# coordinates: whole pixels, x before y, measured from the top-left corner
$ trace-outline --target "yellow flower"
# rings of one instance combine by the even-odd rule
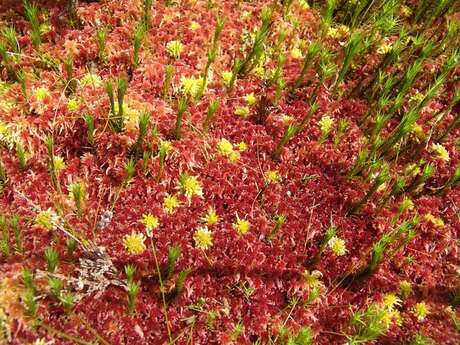
[[[278,171],[274,170],[269,170],[264,173],[264,178],[266,183],[269,184],[275,184],[281,182],[282,179]]]
[[[188,174],[184,173],[179,176],[179,187],[184,194],[189,200],[193,196],[198,196],[202,197],[203,193],[202,188],[199,181],[198,180],[195,176],[189,176]]]
[[[43,87],[40,87],[35,90],[34,95],[37,100],[37,101],[41,102],[45,100],[46,98],[50,96],[49,90],[47,88]]]
[[[230,161],[234,163],[238,161],[240,157],[240,153],[237,151],[233,151],[230,155],[229,157]]]
[[[161,140],[159,147],[159,151],[165,153],[163,154],[167,154],[173,151],[173,146],[171,142],[167,140]]]
[[[423,139],[425,137],[425,133],[422,126],[416,123],[415,123],[412,128],[411,132],[415,137],[415,138],[419,139]]]
[[[247,234],[250,230],[250,226],[251,226],[250,222],[244,219],[241,219],[237,216],[236,222],[233,225],[233,227],[239,235],[243,235]]]
[[[43,35],[49,32],[50,30],[51,32],[51,26],[48,22],[44,22],[42,23],[41,23],[39,27],[40,33],[42,35]]]
[[[336,256],[341,256],[345,255],[347,251],[344,240],[337,237],[338,236],[334,236],[328,241],[328,245]]]
[[[23,127],[22,125],[16,122],[17,123],[6,124],[0,121],[0,142],[3,142],[10,149],[11,149],[15,148],[18,143],[21,143],[21,138],[20,131]],[[0,114],[1,112],[2,107],[1,103],[1,99],[0,101]]]
[[[202,86],[203,81],[202,77],[197,79],[192,77],[190,78],[186,77],[182,77],[181,80],[182,90],[183,88],[184,93],[196,98],[199,94]]]
[[[83,202],[86,198],[86,187],[84,183],[80,182],[75,182],[70,184],[69,184],[68,188],[69,194],[69,198],[75,201],[76,198],[80,198]]]
[[[126,120],[126,129],[132,129],[137,128],[141,111],[129,105],[129,100],[126,96],[125,99],[123,106],[123,109],[124,117]],[[114,107],[115,112],[118,113],[118,102],[115,102]]]
[[[239,151],[243,151],[247,150],[247,144],[245,142],[241,142],[236,145]]]
[[[174,58],[179,58],[181,53],[182,53],[184,48],[183,44],[179,41],[178,40],[174,40],[169,42],[166,44],[166,49],[170,55]]]
[[[234,114],[239,116],[243,118],[245,118],[249,117],[250,113],[249,107],[245,106],[238,106],[240,107],[236,107]]]
[[[429,313],[430,313],[429,308],[425,302],[421,302],[414,305],[413,311],[418,320],[420,321],[424,320]]]
[[[283,115],[281,119],[284,125],[288,125],[294,122],[294,117],[287,115]]]
[[[149,213],[147,214],[143,214],[142,219],[138,221],[143,224],[144,224],[148,236],[151,237],[152,235],[152,230],[156,229],[159,225],[159,218]]]
[[[15,107],[15,102],[6,98],[6,97],[0,97],[0,112],[8,113],[10,111]],[[1,93],[0,95],[1,96]]]
[[[291,57],[294,59],[298,59],[302,58],[302,52],[299,48],[295,47],[297,48],[293,48],[290,52]]]
[[[62,157],[58,156],[54,156],[53,159],[54,167],[57,172],[61,171],[61,170],[65,169],[66,166],[64,161]]]
[[[224,156],[229,157],[233,152],[233,146],[231,142],[224,138],[222,138],[217,145],[217,149],[219,153],[220,154]]]
[[[401,13],[406,17],[410,17],[412,15],[412,11],[409,7],[405,5],[401,5]]]
[[[393,322],[398,326],[402,326],[403,322],[403,319],[399,310],[395,309],[393,310],[391,310],[392,318],[393,318]]]
[[[325,116],[323,117],[322,117],[318,124],[323,134],[326,134],[330,132],[334,123],[334,120],[329,116]]]
[[[197,30],[201,28],[201,26],[198,22],[192,21],[189,27],[192,30]]]
[[[125,235],[123,239],[123,243],[125,247],[129,254],[140,254],[144,252],[146,248],[145,243],[144,245],[145,237],[143,234],[133,232],[129,235]]]
[[[302,9],[307,10],[305,9],[310,9],[310,6],[307,0],[299,0],[299,4]]]
[[[383,309],[382,312],[381,320],[382,324],[386,327],[390,327],[393,324],[400,326],[402,325],[402,318],[400,313],[399,310],[393,309]]]
[[[8,83],[0,80],[0,96],[5,94],[10,88],[10,87]]]
[[[265,70],[263,66],[259,66],[255,68],[254,67],[253,73],[260,78],[263,78],[265,75]]]
[[[249,106],[251,106],[255,104],[256,104],[257,100],[256,95],[255,97],[254,93],[250,93],[245,96],[245,100]]]
[[[328,36],[332,38],[340,38],[341,36],[338,29],[336,28],[331,27],[328,29],[327,36]]]
[[[424,219],[430,222],[437,227],[444,227],[445,224],[443,220],[440,218],[434,216],[430,213],[424,215]]]
[[[233,76],[233,73],[230,71],[224,71],[222,74],[222,78],[225,86],[229,86],[230,83]]]
[[[410,101],[417,103],[421,102],[424,98],[425,97],[424,94],[418,91],[417,91],[412,95],[410,97]]]
[[[29,345],[47,345],[51,343],[49,342],[47,342],[45,338],[38,338],[40,339],[36,339],[33,343],[29,343]]]
[[[97,87],[102,85],[102,79],[97,74],[87,73],[80,79],[80,84],[83,88],[84,87],[90,86]]]
[[[391,310],[384,308],[382,309],[381,310],[381,317],[380,321],[385,327],[389,327],[392,324],[393,320],[393,315],[391,311]]]
[[[242,16],[241,14],[241,18],[244,20],[247,20],[251,18],[252,17],[252,13],[248,11],[243,11]]]
[[[411,283],[406,280],[405,280],[400,283],[400,293],[402,297],[403,298],[407,298],[410,294],[412,290]]]
[[[350,30],[348,26],[342,24],[342,25],[338,26],[340,27],[338,28],[342,35],[343,36],[348,36],[350,34]]]
[[[402,213],[403,212],[407,210],[413,210],[415,206],[414,205],[413,201],[409,198],[405,196],[401,203],[399,209]]]
[[[378,47],[377,52],[378,54],[383,55],[384,55],[388,53],[392,50],[392,45],[386,42],[384,42]]]
[[[450,158],[449,153],[445,148],[445,147],[440,144],[433,144],[431,147],[432,152],[440,159],[444,161],[449,161]]]
[[[205,250],[210,249],[213,245],[213,236],[206,226],[202,227],[199,227],[195,232],[193,236],[195,243],[196,247],[200,249]]]
[[[2,122],[0,122],[0,140],[4,140],[6,138],[10,135],[10,132],[9,125],[6,124]]]
[[[77,99],[72,99],[68,101],[67,106],[67,107],[70,112],[74,112],[78,110],[80,108],[81,104],[79,100]]]
[[[311,274],[308,270],[304,270],[303,277],[307,285],[311,288],[315,288],[322,287],[324,286],[322,280],[321,282],[322,274],[320,271],[316,270],[312,271]]]
[[[172,214],[176,208],[180,206],[180,202],[178,200],[176,196],[172,195],[166,195],[163,202],[163,207],[164,211],[168,214]]]
[[[385,190],[386,190],[387,186],[387,183],[383,182],[385,183],[383,183],[377,188],[377,192],[381,192]]]
[[[219,154],[224,156],[228,158],[233,162],[237,162],[240,157],[240,153],[239,152],[234,150],[233,145],[227,139],[223,138],[222,138],[217,145],[217,150]]]
[[[401,304],[402,300],[393,293],[388,293],[384,295],[383,302],[386,308],[390,309],[391,310],[396,306],[402,305]]]
[[[53,230],[59,219],[59,218],[51,209],[47,209],[49,210],[42,211],[38,213],[35,219],[35,225],[43,228],[47,230]]]
[[[210,226],[217,224],[219,222],[220,218],[217,214],[215,209],[213,207],[209,207],[206,214],[200,219],[205,223]]]

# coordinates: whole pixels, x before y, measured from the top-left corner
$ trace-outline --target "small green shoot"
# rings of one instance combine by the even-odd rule
[[[32,317],[35,317],[37,313],[37,303],[36,303],[34,291],[30,289],[27,289],[23,296],[23,300],[27,314]]]
[[[51,273],[55,273],[57,267],[59,256],[58,252],[53,248],[49,247],[45,249],[44,256],[46,261],[47,267],[47,271]]]
[[[163,280],[163,281],[167,281],[173,274],[176,266],[177,261],[181,254],[181,248],[178,246],[172,246],[168,248],[168,256],[166,269],[163,275],[162,274]]]
[[[218,49],[218,45],[223,28],[225,23],[224,18],[218,17],[216,21],[216,25],[211,45],[208,49],[207,56],[207,61],[203,75],[202,82],[199,93],[199,98],[201,98],[206,88],[209,75],[209,71],[212,64],[215,60],[217,55]]]
[[[87,129],[87,142],[90,147],[94,147],[95,143],[95,135],[94,137],[95,131],[94,117],[92,114],[88,113],[87,113],[83,115],[83,118],[85,122]]]
[[[52,295],[58,298],[60,297],[63,286],[63,282],[58,278],[53,277],[49,277],[48,280],[48,286],[50,291]]]
[[[132,157],[139,158],[141,157],[141,151],[144,144],[145,138],[147,134],[148,128],[150,121],[150,114],[147,112],[143,112],[139,118],[138,122],[138,126],[139,130],[137,139],[136,141],[130,149],[130,153]]]
[[[310,45],[303,61],[302,68],[299,75],[294,83],[294,84],[289,91],[291,95],[295,94],[303,82],[305,78],[306,73],[311,65],[313,60],[320,52],[322,47],[320,43],[316,41],[315,41],[310,44]]]
[[[77,81],[74,77],[73,74],[73,67],[74,65],[73,60],[70,56],[64,60],[64,65],[66,73],[66,84],[65,91],[67,95],[74,93],[76,89],[77,85]]]
[[[168,302],[169,303],[178,298],[182,293],[184,289],[186,280],[191,271],[192,270],[188,268],[179,272],[179,273],[176,278],[174,287],[171,292],[170,291],[166,297],[166,298]]]
[[[24,13],[26,18],[29,22],[31,26],[31,39],[36,51],[39,52],[41,43],[42,43],[41,39],[41,35],[40,24],[38,17],[38,8],[35,4],[31,4],[27,1],[24,1]]]
[[[276,236],[279,232],[281,228],[284,224],[286,220],[286,216],[282,214],[276,214],[274,217],[275,224],[272,230],[268,235],[266,239],[268,240],[266,241],[272,241]]]
[[[81,217],[83,213],[83,208],[86,197],[86,193],[84,184],[81,182],[77,182],[72,184],[71,184],[69,188],[73,200],[75,205],[78,217]]]
[[[23,283],[25,288],[32,291],[35,291],[34,277],[32,272],[28,269],[27,268],[23,268],[22,273],[22,277]]]
[[[174,131],[173,130],[172,137],[178,141],[181,137],[181,124],[183,116],[187,109],[187,102],[186,98],[182,97],[178,99],[178,109],[177,114]]]
[[[4,215],[0,215],[0,223],[1,233],[2,237],[0,241],[0,250],[3,256],[7,257],[9,256],[11,251],[10,246],[10,237],[7,225],[7,221],[5,216]]]
[[[22,171],[26,170],[28,166],[29,156],[30,155],[25,149],[21,142],[18,141],[16,144],[16,155],[18,159],[19,163],[19,166]]]
[[[128,300],[128,313],[129,315],[133,315],[135,311],[136,301],[137,296],[139,292],[140,287],[139,283],[131,281],[132,282],[128,282],[127,286]]]
[[[16,81],[17,77],[15,69],[9,53],[6,46],[0,40],[0,57],[7,72],[8,79],[11,81]]]
[[[72,257],[75,250],[77,246],[77,242],[76,240],[72,238],[68,238],[67,240],[66,238],[66,247],[67,255],[68,257]]]
[[[128,283],[133,282],[134,275],[136,270],[136,267],[134,265],[128,264],[124,266],[124,270],[127,278],[127,281]]]
[[[313,258],[308,261],[307,264],[308,267],[315,267],[320,261],[321,257],[329,242],[335,235],[336,237],[337,229],[335,226],[331,225],[326,231],[320,243],[318,251]]]
[[[20,253],[22,253],[24,248],[23,249],[23,244],[20,227],[19,222],[19,216],[15,215],[14,214],[11,218],[11,222],[10,224],[15,238],[16,246],[16,250]]]
[[[107,38],[107,31],[104,29],[98,29],[96,32],[96,39],[98,50],[98,57],[99,63],[104,64],[107,62],[107,50],[106,46]]]
[[[134,68],[137,68],[139,64],[139,51],[146,34],[147,30],[147,29],[144,23],[139,23],[135,29],[133,39],[133,59],[132,64]]]
[[[364,196],[361,200],[353,204],[351,208],[349,209],[348,214],[352,215],[357,213],[366,203],[372,196],[372,195],[376,193],[383,184],[387,182],[390,177],[390,175],[387,167],[385,165],[375,178],[373,183],[366,194]]]
[[[146,28],[149,29],[151,26],[151,14],[153,2],[153,0],[143,0],[142,3],[142,12],[143,10],[142,17],[142,21]]]
[[[217,99],[213,99],[209,104],[205,119],[202,126],[204,131],[207,132],[214,119],[214,116],[219,106],[219,100]]]
[[[75,296],[72,292],[68,291],[64,292],[61,292],[59,298],[60,303],[61,303],[66,313],[69,314],[75,303]]]

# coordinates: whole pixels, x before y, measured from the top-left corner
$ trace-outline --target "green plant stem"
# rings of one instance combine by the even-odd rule
[[[181,139],[181,128],[180,128],[183,116],[187,108],[186,98],[180,98],[178,104],[178,111],[176,119],[175,127],[173,133],[173,138],[177,140]]]
[[[371,197],[378,189],[388,178],[388,174],[386,171],[382,171],[370,188],[369,190],[361,200],[353,205],[348,212],[348,214],[356,214]]]
[[[291,95],[295,94],[299,87],[303,82],[307,71],[311,64],[314,58],[319,52],[321,48],[321,45],[317,42],[316,41],[311,43],[309,47],[306,55],[304,59],[300,73],[293,85],[289,91]]]
[[[150,237],[150,241],[154,258],[157,274],[160,286],[160,291],[162,299],[163,307],[163,312],[164,314],[167,331],[169,342],[171,344],[173,344],[173,340],[171,332],[171,329],[168,316],[168,305],[166,301],[165,291],[165,287],[163,281],[161,272],[158,260],[157,258],[156,247],[152,237]]]
[[[224,19],[218,17],[216,21],[216,26],[212,42],[207,54],[208,59],[204,70],[203,79],[198,96],[198,99],[202,97],[206,88],[209,72],[210,67],[215,60],[217,55],[218,45],[219,39],[224,26]]]
[[[204,132],[208,132],[210,126],[214,118],[214,116],[219,106],[219,101],[216,99],[211,101],[208,107],[208,111],[207,112],[206,117],[203,123],[203,130]]]

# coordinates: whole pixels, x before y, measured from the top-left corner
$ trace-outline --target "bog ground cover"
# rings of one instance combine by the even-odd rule
[[[2,0],[0,8],[0,344],[390,344],[460,344],[459,284],[460,180],[460,3],[455,0],[334,0],[236,1],[172,0],[30,1]]]

